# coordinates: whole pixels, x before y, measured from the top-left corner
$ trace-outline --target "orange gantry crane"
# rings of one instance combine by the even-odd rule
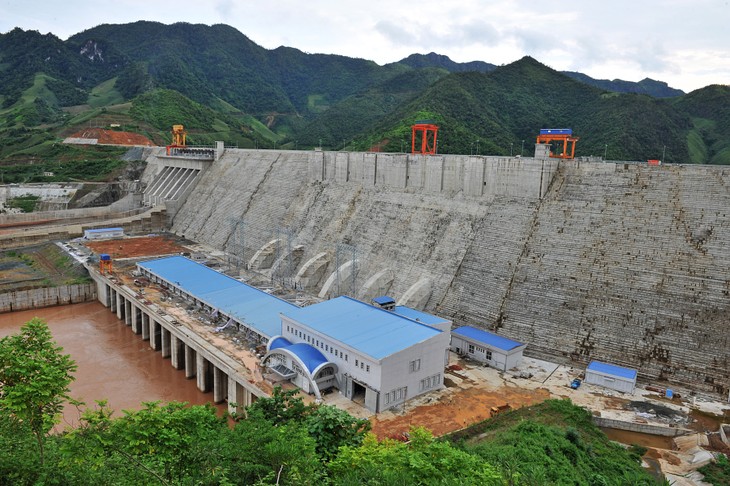
[[[175,148],[184,147],[186,146],[186,132],[183,125],[172,125],[172,143],[167,146],[167,155],[171,155],[171,150]]]
[[[437,150],[437,144],[438,126],[429,121],[420,121],[413,125],[412,126],[412,154],[424,154],[435,155]]]
[[[574,159],[575,145],[579,138],[572,135],[572,129],[541,129],[537,141],[538,144],[547,144],[552,145],[554,142],[559,144],[557,152],[550,151],[550,157],[566,159]]]

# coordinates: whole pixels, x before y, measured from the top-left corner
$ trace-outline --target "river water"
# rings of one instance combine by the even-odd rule
[[[70,396],[93,407],[96,400],[105,399],[118,417],[122,410],[136,410],[142,408],[142,402],[157,401],[176,401],[200,404],[211,402],[213,398],[212,393],[202,393],[197,388],[195,379],[186,379],[183,370],[176,370],[171,365],[170,359],[163,359],[160,353],[152,350],[148,341],[144,341],[110,311],[98,302],[93,302],[10,313],[0,314],[0,337],[17,333],[22,325],[34,317],[39,317],[47,322],[55,340],[76,362],[78,368],[74,375],[76,380],[71,384]],[[63,423],[73,425],[78,424],[79,414],[75,407],[67,406],[64,412]],[[220,411],[225,410],[225,405],[217,405]]]

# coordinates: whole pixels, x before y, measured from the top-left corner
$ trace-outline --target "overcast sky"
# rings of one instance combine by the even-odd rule
[[[369,59],[381,64],[397,61],[413,53],[438,52],[458,62],[478,60],[500,65],[509,63],[528,55],[557,70],[580,71],[594,78],[638,81],[646,77],[663,81],[686,92],[712,84],[730,84],[730,0],[632,0],[595,1],[461,0],[454,3],[442,0],[373,0],[356,2],[348,0],[224,0],[202,1],[115,0],[107,2],[72,0],[0,0],[0,32],[5,33],[15,27],[54,34],[63,39],[102,23],[125,23],[141,20],[231,25],[256,43],[268,49],[284,45],[312,53],[338,54]]]

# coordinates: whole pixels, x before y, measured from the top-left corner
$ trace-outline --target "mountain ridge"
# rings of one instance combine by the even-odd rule
[[[0,134],[10,135],[0,144],[0,156],[24,157],[35,136],[45,144],[62,131],[68,132],[76,123],[114,119],[115,123],[140,130],[155,141],[169,139],[169,134],[160,124],[160,119],[185,124],[185,115],[211,109],[192,128],[189,139],[203,144],[218,139],[244,147],[309,147],[402,150],[414,119],[431,118],[443,122],[441,151],[472,154],[478,144],[481,153],[513,154],[545,126],[571,126],[581,137],[577,155],[601,155],[616,159],[640,160],[666,153],[668,162],[730,163],[726,139],[729,121],[723,112],[709,109],[708,97],[721,104],[730,99],[723,88],[705,97],[699,89],[687,95],[663,82],[647,79],[635,83],[618,80],[595,80],[584,74],[555,71],[528,56],[502,67],[481,61],[460,64],[439,53],[415,54],[382,66],[369,60],[329,54],[309,54],[293,47],[262,48],[232,26],[140,21],[128,24],[102,24],[62,40],[53,35],[18,29],[0,35]],[[152,114],[155,107],[165,111],[160,117]]]

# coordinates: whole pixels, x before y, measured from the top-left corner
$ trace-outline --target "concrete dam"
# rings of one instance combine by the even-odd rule
[[[564,161],[542,158],[296,151],[226,150],[213,161],[178,161],[160,151],[150,156],[142,181],[148,186],[144,197],[166,205],[172,232],[226,252],[241,265],[326,299],[343,293],[364,300],[387,293],[403,304],[436,313],[458,324],[481,327],[528,344],[526,354],[581,366],[593,359],[637,368],[641,379],[728,396],[730,385],[730,168],[692,165],[650,166],[635,163]]]

